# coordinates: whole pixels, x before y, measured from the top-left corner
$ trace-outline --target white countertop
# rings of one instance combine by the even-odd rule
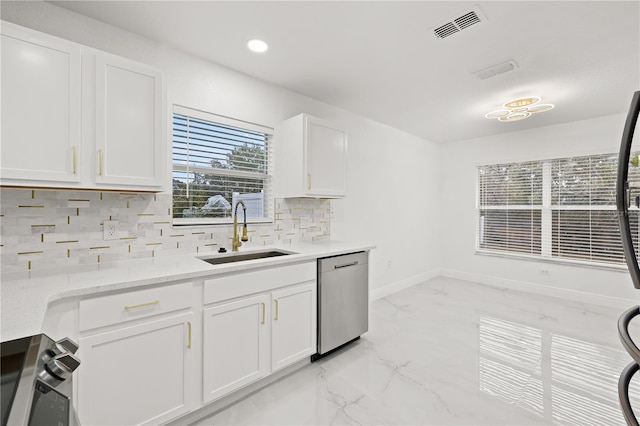
[[[199,259],[230,255],[213,253],[201,254],[188,254],[104,263],[31,272],[3,274],[1,284],[1,323],[0,340],[5,341],[41,333],[43,322],[48,305],[56,300],[86,296],[114,290],[133,288],[179,280],[204,277],[262,267],[272,266],[373,249],[374,244],[332,241],[320,243],[306,243],[249,248],[238,253],[246,253],[269,250],[280,250],[294,253],[284,256],[216,265],[212,265]]]

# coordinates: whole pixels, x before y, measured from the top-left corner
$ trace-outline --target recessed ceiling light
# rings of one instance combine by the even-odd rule
[[[250,50],[257,53],[262,53],[267,51],[268,49],[268,45],[265,41],[258,39],[252,39],[247,42],[247,45]]]

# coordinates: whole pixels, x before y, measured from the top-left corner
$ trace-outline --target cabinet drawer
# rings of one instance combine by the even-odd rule
[[[192,301],[192,283],[186,283],[121,293],[79,301],[79,330],[83,331],[105,326],[113,325],[133,320],[166,313],[191,307]]]
[[[204,303],[208,304],[243,296],[255,293],[267,291],[277,288],[309,281],[315,281],[316,277],[316,262],[313,261],[291,265],[262,269],[258,269],[249,272],[226,275],[204,281]]]

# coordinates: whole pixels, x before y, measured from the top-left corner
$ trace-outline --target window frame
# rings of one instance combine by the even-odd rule
[[[214,217],[188,218],[174,217],[174,195],[173,180],[174,172],[190,173],[206,170],[197,166],[191,166],[174,162],[174,119],[176,114],[225,126],[230,126],[253,132],[263,133],[266,137],[265,146],[265,173],[252,172],[217,168],[206,169],[209,175],[238,178],[262,179],[264,188],[264,217],[247,217],[247,223],[258,224],[274,224],[274,208],[273,191],[274,179],[273,168],[275,155],[273,139],[274,129],[270,127],[205,111],[174,104],[171,113],[171,173],[172,177],[171,206],[171,213],[172,225],[176,227],[197,227],[221,225],[229,225],[233,223],[234,206],[232,200],[227,200],[232,204],[230,216],[218,218]],[[244,221],[243,215],[239,211],[239,221]]]
[[[571,264],[579,266],[622,271],[627,271],[623,253],[621,260],[605,260],[597,259],[597,252],[590,248],[588,256],[561,257],[554,254],[558,242],[553,240],[555,232],[554,216],[563,212],[580,211],[617,213],[614,199],[613,204],[603,204],[593,203],[590,199],[589,204],[571,205],[552,204],[553,182],[552,169],[554,162],[563,160],[604,157],[608,156],[616,158],[616,171],[617,169],[617,153],[594,153],[552,158],[545,158],[533,160],[516,161],[476,164],[476,183],[475,254],[562,264]],[[492,206],[482,205],[481,195],[480,170],[484,167],[496,166],[502,164],[521,164],[524,163],[538,163],[542,165],[543,173],[542,191],[543,193],[541,207],[532,207],[541,209],[541,251],[539,255],[511,251],[499,249],[490,249],[481,246],[481,220],[482,212]],[[599,235],[589,228],[589,238],[592,240]],[[615,194],[615,170],[612,189]],[[637,208],[633,207],[629,210],[638,212]],[[510,210],[507,205],[503,209]],[[603,225],[607,224],[606,220]]]

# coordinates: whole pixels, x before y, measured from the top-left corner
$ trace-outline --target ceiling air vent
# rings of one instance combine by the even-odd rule
[[[474,10],[454,20],[455,24],[462,29],[467,28],[477,23],[481,22],[479,17]]]
[[[451,19],[447,22],[435,28],[434,33],[438,39],[442,39],[452,35],[476,24],[482,22],[486,19],[478,7],[476,6],[470,11],[465,12],[460,16]]]
[[[453,34],[460,31],[452,22],[448,22],[448,23],[439,27],[434,30],[435,33],[438,38],[444,38]]]

